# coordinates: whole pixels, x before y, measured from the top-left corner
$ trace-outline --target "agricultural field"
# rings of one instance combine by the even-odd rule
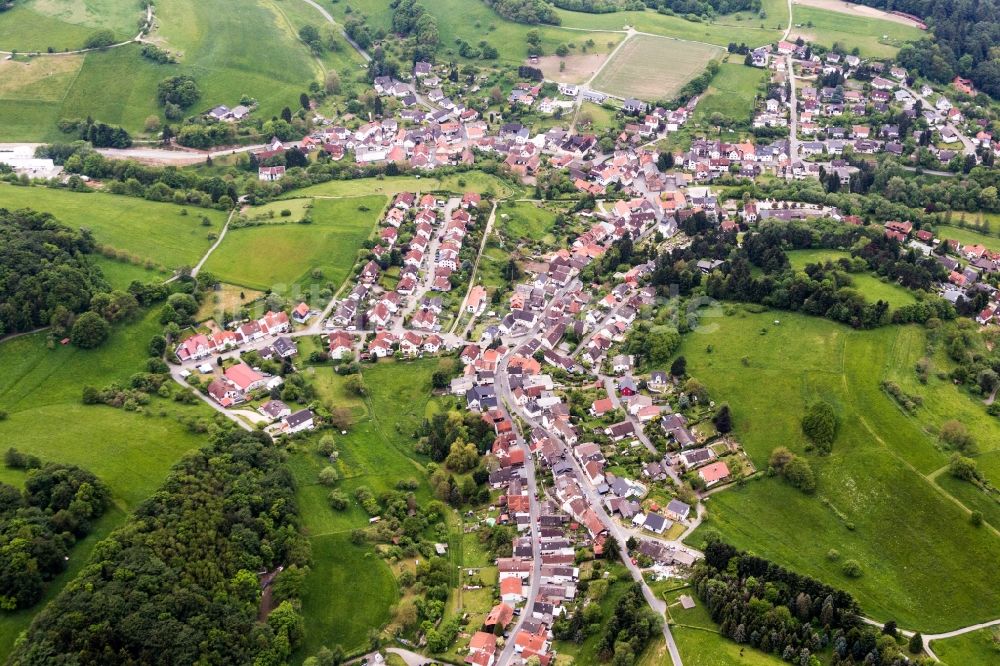
[[[685,83],[703,71],[708,62],[722,54],[721,49],[708,45],[647,35],[639,35],[631,38],[619,49],[591,83],[591,88],[621,97],[635,97],[646,100],[653,100],[672,97],[678,93]],[[668,68],[662,66],[665,61],[672,65]]]
[[[1000,546],[1000,537],[988,527],[976,528],[969,524],[968,513],[929,478],[949,460],[929,431],[940,424],[938,413],[923,409],[909,417],[880,389],[880,382],[910,372],[924,351],[924,331],[915,327],[885,327],[872,331],[856,331],[828,321],[785,312],[752,314],[736,307],[729,316],[704,317],[702,329],[686,337],[680,352],[687,356],[689,372],[705,383],[714,398],[727,400],[733,411],[735,433],[759,468],[764,468],[770,451],[780,443],[801,454],[806,448],[799,421],[807,403],[820,397],[833,405],[840,416],[840,430],[831,455],[822,458],[806,453],[817,475],[817,494],[809,497],[776,478],[764,478],[712,496],[708,502],[709,518],[690,539],[697,544],[708,530],[715,531],[734,544],[852,592],[870,617],[896,620],[902,625],[926,632],[948,630],[1000,615],[1000,574],[981,567]],[[945,383],[917,388],[901,383],[903,390],[921,394],[926,404],[948,399],[970,411],[982,408]],[[968,423],[982,442],[1000,442],[1000,423],[983,420]],[[840,568],[845,559],[858,560],[864,575],[849,579]],[[965,412],[951,411],[951,418],[965,418]]]
[[[933,641],[930,646],[941,661],[949,666],[996,663],[1000,658],[1000,629],[993,627],[943,640]]]
[[[836,42],[849,50],[857,46],[862,56],[873,57],[893,57],[904,42],[916,40],[926,35],[926,32],[912,26],[893,21],[866,17],[860,17],[810,6],[798,5],[793,7],[793,27],[788,39],[801,38],[831,48]]]
[[[100,29],[111,30],[117,41],[125,41],[137,35],[139,20],[145,16],[139,3],[132,0],[28,0],[16,4],[14,8],[0,16],[0,50],[11,51],[44,51],[51,49],[56,51],[71,50],[82,48],[87,38]]]
[[[168,203],[153,202],[138,198],[99,193],[82,193],[39,187],[22,187],[0,184],[0,206],[11,208],[28,208],[51,213],[61,222],[71,227],[91,229],[98,243],[132,255],[143,262],[147,260],[169,269],[196,263],[211,244],[207,233],[221,231],[227,215],[219,211],[196,208],[187,208]],[[209,226],[203,226],[202,217],[208,217]]]
[[[311,210],[312,223],[269,224],[261,226],[230,230],[220,246],[206,262],[205,268],[226,283],[262,290],[272,289],[280,293],[298,290],[306,300],[321,300],[317,293],[321,285],[332,284],[335,291],[349,275],[354,266],[361,243],[369,237],[382,213],[386,200],[382,195],[345,199],[316,199]],[[321,271],[318,277],[313,276],[313,271]]]
[[[389,618],[389,612],[400,596],[390,567],[368,546],[355,546],[348,541],[351,530],[368,526],[368,515],[354,502],[343,512],[332,511],[326,498],[330,489],[317,483],[317,474],[326,462],[311,450],[294,454],[290,462],[298,487],[298,499],[305,531],[313,546],[313,561],[303,601],[307,638],[299,654],[303,657],[314,653],[324,644],[339,643],[350,652],[366,645],[368,629],[381,627]],[[420,483],[415,493],[421,502],[431,498],[420,459],[413,451],[412,433],[424,418],[430,396],[430,376],[438,367],[438,359],[403,363],[390,361],[364,367],[363,376],[371,394],[364,400],[345,392],[342,378],[327,379],[334,374],[330,366],[315,367],[313,379],[322,399],[336,405],[350,405],[357,421],[347,435],[334,437],[340,455],[337,464],[343,480],[336,487],[349,494],[362,485],[377,493],[394,488],[397,480],[412,478]],[[337,599],[352,599],[351,604],[335,603]]]
[[[733,60],[722,64],[719,71],[712,80],[708,90],[701,96],[693,116],[693,121],[697,123],[709,123],[716,112],[732,122],[747,123],[751,120],[754,109],[755,98],[758,94],[763,95],[768,75],[766,70],[743,65],[742,61]]]
[[[221,0],[209,4],[186,0],[179,0],[156,7],[158,28],[149,39],[180,55],[179,65],[158,65],[141,57],[138,44],[85,54],[81,68],[67,87],[43,86],[39,95],[29,95],[33,88],[10,93],[0,88],[0,110],[9,121],[0,126],[0,141],[59,139],[56,119],[91,117],[104,122],[121,125],[133,133],[142,133],[145,119],[152,114],[162,118],[162,110],[154,100],[157,83],[168,76],[190,73],[195,77],[203,95],[192,112],[222,104],[235,105],[244,93],[260,102],[259,117],[268,118],[279,113],[282,107],[294,103],[311,81],[322,79],[324,67],[298,39],[292,22],[268,0],[255,0],[251,3]],[[0,26],[17,17],[16,10],[5,14]],[[322,24],[317,13],[315,23]],[[36,70],[31,76],[42,77]]]
[[[126,515],[160,486],[169,469],[184,453],[203,444],[203,437],[192,434],[175,419],[179,417],[205,417],[211,413],[203,405],[181,406],[175,403],[155,402],[143,414],[102,406],[85,406],[80,402],[83,386],[89,384],[101,387],[117,379],[124,379],[143,368],[149,339],[161,330],[155,311],[132,324],[116,327],[104,348],[88,351],[69,346],[46,347],[45,333],[21,337],[0,343],[0,362],[6,370],[0,378],[0,408],[10,414],[0,425],[0,441],[48,461],[76,464],[90,470],[111,487],[114,506],[97,524],[93,532],[73,548],[68,569],[48,586],[44,600],[29,610],[0,614],[0,659],[6,657],[19,633],[26,628],[34,616],[85,564],[96,544],[124,522]],[[4,481],[17,484],[19,474],[5,471]]]

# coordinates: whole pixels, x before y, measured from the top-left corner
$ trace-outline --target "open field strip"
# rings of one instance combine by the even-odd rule
[[[723,50],[712,46],[646,35],[634,35],[626,42],[603,67],[590,84],[591,88],[620,97],[636,97],[647,100],[673,97],[678,93],[685,83],[699,74],[712,59],[722,55]],[[663,67],[668,61],[671,67]]]

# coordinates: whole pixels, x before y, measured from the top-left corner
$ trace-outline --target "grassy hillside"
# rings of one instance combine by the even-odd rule
[[[99,29],[110,29],[118,41],[124,41],[137,35],[139,21],[145,14],[137,0],[22,0],[12,9],[0,16],[0,50],[35,51],[45,51],[50,48],[56,51],[82,48],[87,38]]]
[[[845,49],[859,48],[861,55],[871,57],[893,57],[903,42],[920,39],[927,33],[909,25],[885,20],[851,15],[808,6],[796,5],[793,9],[794,24],[789,37],[800,36],[807,40],[829,47],[838,42]]]
[[[734,543],[852,592],[869,615],[881,620],[892,619],[925,632],[950,629],[1000,615],[1000,573],[982,566],[1000,546],[1000,538],[992,529],[971,527],[967,511],[930,479],[949,459],[927,431],[949,417],[964,420],[989,450],[1000,442],[1000,423],[946,382],[918,386],[912,368],[925,349],[922,329],[886,327],[873,331],[856,331],[821,319],[780,312],[749,314],[739,310],[731,316],[704,318],[702,329],[686,337],[681,352],[687,357],[689,372],[705,383],[715,399],[728,401],[733,410],[736,434],[759,467],[766,467],[769,452],[779,444],[804,453],[805,443],[799,422],[807,403],[820,397],[836,406],[842,426],[830,457],[807,454],[818,476],[817,496],[807,496],[776,478],[765,478],[712,496],[708,503],[710,519],[695,534],[696,543],[707,530],[715,530]],[[923,396],[926,405],[943,405],[941,410],[925,406],[914,416],[905,415],[879,387],[883,379],[897,380],[906,391]],[[840,572],[844,558],[860,562],[865,575],[855,580]],[[839,550],[840,560],[827,559],[829,549]]]

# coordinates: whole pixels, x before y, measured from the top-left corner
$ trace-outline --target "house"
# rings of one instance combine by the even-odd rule
[[[211,382],[207,388],[208,394],[218,403],[225,408],[243,400],[241,392],[229,383],[220,379],[216,379]]]
[[[284,417],[282,431],[283,433],[292,434],[306,430],[310,430],[314,428],[314,414],[308,409],[304,409]]]
[[[189,338],[181,343],[177,348],[175,353],[179,361],[183,362],[191,360],[198,360],[209,356],[213,350],[209,339],[203,335],[199,334]]]
[[[503,602],[515,604],[524,600],[523,587],[522,580],[518,577],[509,577],[500,581],[500,595]]]
[[[354,340],[350,335],[341,331],[330,334],[328,346],[331,359],[342,359],[353,355]]]
[[[663,371],[652,371],[649,381],[647,383],[647,388],[654,393],[662,393],[666,388],[668,379],[667,377],[667,373]]]
[[[273,182],[281,179],[285,174],[286,170],[286,166],[261,166],[258,171],[258,177],[260,181]]]
[[[614,373],[619,374],[627,372],[631,369],[631,360],[629,356],[625,355],[616,355],[612,361],[612,369]]]
[[[245,363],[241,362],[228,368],[223,373],[227,381],[239,391],[244,394],[262,387],[266,384],[266,378]]]
[[[705,483],[706,487],[710,487],[729,478],[730,474],[728,467],[724,461],[720,461],[699,469],[699,475]]]
[[[634,98],[625,99],[623,106],[623,111],[627,113],[645,113],[647,106],[644,102]]]
[[[297,346],[293,340],[287,337],[281,337],[276,339],[271,346],[280,358],[289,358],[297,354],[298,352]]]
[[[656,534],[661,534],[669,527],[671,523],[663,517],[655,513],[647,513],[643,524],[643,528]]]
[[[613,410],[614,406],[612,400],[609,398],[594,400],[589,411],[593,416],[600,417]]]
[[[466,303],[466,311],[471,314],[478,316],[484,311],[488,302],[486,289],[479,285],[475,285],[470,291]]]
[[[501,602],[492,608],[490,612],[487,616],[484,622],[484,626],[488,628],[498,626],[505,628],[509,625],[513,618],[514,608],[507,604]]]
[[[295,321],[299,323],[305,323],[309,318],[311,314],[309,306],[305,303],[301,301],[292,312],[292,316]]]
[[[279,419],[285,418],[291,414],[291,410],[286,404],[279,400],[270,400],[259,407],[257,411],[273,422]]]
[[[677,521],[681,521],[686,520],[692,508],[688,504],[676,499],[672,499],[668,504],[665,510],[668,516]]]

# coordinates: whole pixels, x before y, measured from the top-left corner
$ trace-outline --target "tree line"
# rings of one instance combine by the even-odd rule
[[[526,24],[544,24],[559,25],[561,20],[552,6],[543,0],[483,0],[485,4],[495,10],[502,17],[515,22]]]
[[[154,664],[196,663],[209,664],[279,664],[285,662],[304,634],[303,621],[297,610],[298,585],[284,585],[283,576],[295,577],[308,560],[308,543],[299,533],[293,479],[284,464],[284,455],[264,433],[235,430],[215,435],[209,445],[179,461],[157,493],[140,505],[131,519],[97,546],[90,562],[35,619],[9,660],[18,665],[51,663]],[[257,573],[274,570],[281,565],[287,566],[274,582],[277,607],[258,623],[262,589]]]

